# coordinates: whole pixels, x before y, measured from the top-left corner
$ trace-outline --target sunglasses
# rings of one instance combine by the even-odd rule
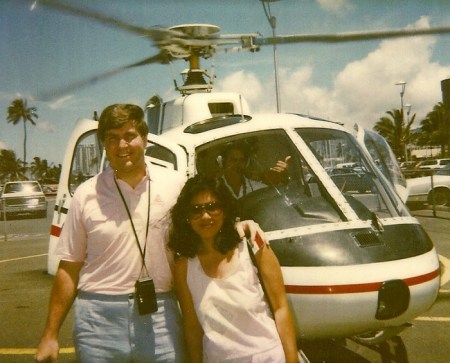
[[[202,217],[205,212],[209,214],[211,216],[215,216],[223,212],[223,207],[222,203],[214,201],[215,202],[210,202],[205,204],[201,204],[191,205],[189,211],[189,215],[191,219],[198,219]]]

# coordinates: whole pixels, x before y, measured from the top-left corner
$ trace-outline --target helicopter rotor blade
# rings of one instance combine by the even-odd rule
[[[185,37],[185,34],[181,32],[164,28],[147,28],[133,25],[129,23],[120,20],[116,18],[107,16],[94,11],[72,6],[71,5],[63,4],[56,0],[39,0],[39,4],[66,13],[94,20],[103,24],[111,26],[142,36],[152,38],[156,40],[168,37]]]
[[[154,63],[166,63],[170,60],[163,54],[157,54],[157,55],[143,59],[143,60],[119,67],[77,82],[71,84],[59,89],[53,90],[49,92],[43,93],[38,95],[37,99],[41,101],[49,101],[58,97],[60,97],[69,93],[92,85],[98,82],[106,80],[120,73],[129,69],[137,67]]]
[[[450,27],[435,27],[437,28],[415,29],[403,29],[389,30],[370,32],[355,32],[331,34],[315,34],[293,35],[288,35],[262,38],[264,37],[255,37],[253,41],[255,45],[259,46],[296,43],[333,43],[359,41],[377,40],[395,38],[445,34],[450,33]]]

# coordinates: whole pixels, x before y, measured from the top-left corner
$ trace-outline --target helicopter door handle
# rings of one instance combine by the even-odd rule
[[[60,224],[61,218],[61,211],[64,204],[66,200],[66,196],[67,196],[65,193],[60,201],[59,200],[57,212],[58,214],[58,219],[57,224]]]

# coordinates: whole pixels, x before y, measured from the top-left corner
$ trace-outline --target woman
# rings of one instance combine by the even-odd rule
[[[178,256],[175,266],[175,283],[183,318],[183,326],[190,362],[298,362],[295,331],[284,288],[284,284],[278,260],[268,245],[261,243],[253,248],[258,265],[273,313],[273,317],[266,301],[245,241],[241,241],[234,228],[236,216],[233,206],[234,200],[228,189],[216,180],[197,175],[185,184],[177,201],[171,212],[172,220],[169,242],[169,246]]]

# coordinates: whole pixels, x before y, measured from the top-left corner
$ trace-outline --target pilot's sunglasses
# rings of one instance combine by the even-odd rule
[[[202,217],[205,212],[209,214],[211,216],[215,216],[219,214],[223,211],[223,207],[221,203],[219,202],[210,202],[205,204],[201,204],[191,205],[189,212],[190,218],[193,219],[198,219]]]

